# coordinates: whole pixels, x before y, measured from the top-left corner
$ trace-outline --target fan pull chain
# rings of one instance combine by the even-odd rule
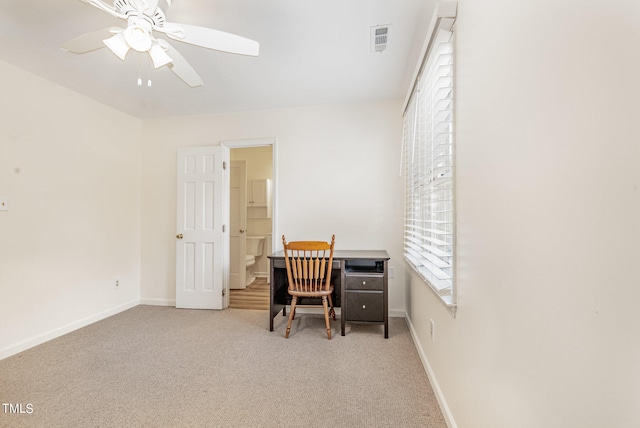
[[[151,87],[152,86],[151,75],[151,61],[149,57],[147,55],[147,68],[148,74],[147,87]]]
[[[138,55],[138,74],[139,76],[137,80],[137,84],[138,86],[142,86],[141,68],[142,68],[141,64],[142,60],[142,53]],[[149,59],[147,62],[147,87],[152,87],[151,72],[151,62]]]

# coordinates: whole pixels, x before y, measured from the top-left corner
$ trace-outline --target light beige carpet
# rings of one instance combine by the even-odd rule
[[[390,338],[383,339],[382,326],[348,325],[346,337],[340,336],[340,321],[332,321],[333,339],[327,341],[323,316],[301,314],[295,319],[290,339],[283,338],[287,319],[278,314],[273,332],[268,332],[268,311],[227,309],[223,311],[181,310],[166,307],[138,306],[122,313],[16,355],[0,361],[0,402],[32,406],[32,413],[13,413],[0,410],[0,427],[360,427],[446,427],[404,319],[390,319]]]

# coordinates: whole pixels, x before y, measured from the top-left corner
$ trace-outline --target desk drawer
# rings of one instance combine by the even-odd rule
[[[346,291],[346,310],[347,308],[346,321],[384,322],[384,293],[376,291]]]
[[[358,273],[357,275],[347,274],[346,277],[346,290],[384,290],[384,274],[374,274]]]

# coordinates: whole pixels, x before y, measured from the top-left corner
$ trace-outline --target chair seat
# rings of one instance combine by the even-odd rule
[[[332,286],[329,290],[323,290],[311,292],[307,292],[294,290],[288,290],[289,295],[294,295],[300,297],[316,297],[327,296],[332,294],[334,290]]]

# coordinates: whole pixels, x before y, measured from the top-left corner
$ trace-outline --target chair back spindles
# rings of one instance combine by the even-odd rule
[[[290,268],[289,289],[305,292],[317,292],[323,290],[327,290],[330,285],[330,274],[328,274],[328,270],[332,261],[332,251],[334,237],[331,244],[320,241],[299,241],[287,243],[283,240],[286,256],[286,263]],[[313,249],[303,248],[306,244],[310,244]]]

